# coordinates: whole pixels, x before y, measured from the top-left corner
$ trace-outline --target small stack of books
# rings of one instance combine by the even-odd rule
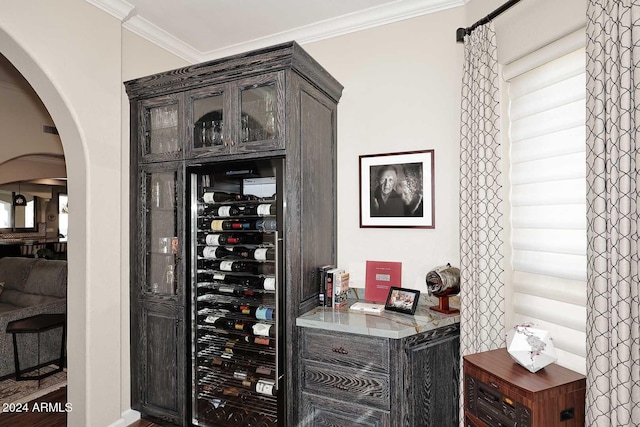
[[[317,274],[317,278],[320,290],[319,299],[319,305],[326,307],[341,308],[347,305],[347,298],[349,290],[349,273],[343,269],[337,268],[333,265],[327,265],[318,268]]]

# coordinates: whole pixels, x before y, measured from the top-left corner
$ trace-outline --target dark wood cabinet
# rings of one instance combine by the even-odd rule
[[[347,427],[358,426],[392,426],[435,427],[458,426],[459,338],[459,324],[453,324],[398,339],[362,335],[302,327],[300,349],[302,367],[300,379],[301,387],[300,426],[315,427],[330,425]]]
[[[195,270],[197,254],[193,190],[196,181],[225,163],[241,164],[273,162],[282,164],[278,198],[280,219],[278,257],[282,262],[277,281],[280,301],[278,307],[278,425],[297,425],[298,361],[298,334],[295,324],[295,317],[317,305],[319,290],[311,278],[317,266],[336,262],[336,135],[337,105],[343,87],[294,42],[274,46],[125,82],[131,110],[131,337],[132,407],[148,417],[180,425],[208,425],[194,419],[198,370],[192,362],[197,340]]]
[[[141,404],[138,408],[147,414],[162,420],[173,422],[181,419],[184,408],[184,394],[175,392],[185,381],[184,370],[177,368],[184,365],[184,353],[182,349],[184,325],[182,313],[175,306],[146,301],[141,304],[138,330],[142,330],[146,334],[136,336],[136,349],[138,368],[135,373],[139,376],[133,376],[135,387],[133,396]]]
[[[469,355],[463,357],[465,426],[479,427],[515,425],[525,427],[571,427],[584,426],[585,412],[585,393],[586,381],[585,376],[555,364],[549,365],[536,373],[532,373],[514,361],[505,348]]]

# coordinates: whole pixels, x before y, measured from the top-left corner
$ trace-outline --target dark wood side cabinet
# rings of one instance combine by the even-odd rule
[[[303,327],[300,344],[301,364],[300,427],[334,426],[339,427],[454,427],[458,426],[459,338],[459,324],[451,324],[401,338],[392,338]],[[370,316],[370,322],[376,323],[376,316]]]
[[[224,184],[213,180],[214,171],[235,171],[231,165],[278,164],[277,191],[272,197],[277,205],[277,270],[273,275],[276,290],[264,288],[261,293],[272,292],[269,301],[277,300],[274,319],[269,321],[277,332],[277,355],[267,361],[275,367],[271,378],[277,385],[277,393],[268,400],[277,402],[277,417],[263,425],[298,426],[295,404],[299,384],[298,339],[295,318],[317,305],[319,290],[311,278],[317,266],[336,262],[336,184],[337,106],[343,87],[294,41],[275,46],[124,82],[130,102],[131,144],[130,222],[131,236],[131,351],[132,407],[160,424],[194,425],[250,425],[237,416],[230,397],[223,410],[230,412],[228,424],[199,418],[199,404],[219,410],[225,403],[213,398],[206,402],[205,391],[218,392],[201,384],[204,360],[200,354],[204,315],[198,298],[208,289],[218,293],[222,291],[218,276],[205,286],[201,283],[202,235],[214,229],[201,229],[202,220],[211,220],[200,213],[208,202],[202,200],[204,188]],[[239,380],[233,396],[237,402],[247,393],[256,393],[256,388],[244,390]],[[241,291],[241,285],[232,285],[223,290]],[[233,356],[236,360],[225,361],[224,366],[239,362],[240,356]],[[259,171],[267,177],[272,171]],[[242,363],[252,362],[243,356]]]
[[[470,355],[463,357],[465,423],[466,427],[507,426],[530,427],[573,427],[584,426],[585,414],[585,393],[586,381],[585,376],[555,364],[550,365],[535,373],[530,372],[512,359],[504,348]]]

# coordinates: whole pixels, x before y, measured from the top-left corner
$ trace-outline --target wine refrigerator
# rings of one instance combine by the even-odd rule
[[[190,293],[192,424],[199,426],[277,426],[279,415],[284,409],[284,393],[278,393],[284,386],[283,356],[285,344],[283,337],[283,271],[282,256],[285,243],[283,229],[284,157],[207,163],[187,167],[190,201],[188,224],[190,240],[188,255]]]

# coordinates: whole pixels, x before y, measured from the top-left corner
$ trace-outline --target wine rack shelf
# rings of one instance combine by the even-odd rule
[[[278,223],[276,215],[278,211],[276,196],[265,198],[244,194],[233,194],[200,187],[195,223],[197,227],[194,251],[197,255],[196,262],[195,337],[197,341],[194,370],[198,404],[195,409],[201,420],[216,419],[226,416],[225,420],[237,418],[254,418],[269,426],[277,421],[277,340],[276,291],[277,287],[276,266],[277,249],[276,244]],[[204,172],[197,176],[196,182],[210,181],[211,177]]]

